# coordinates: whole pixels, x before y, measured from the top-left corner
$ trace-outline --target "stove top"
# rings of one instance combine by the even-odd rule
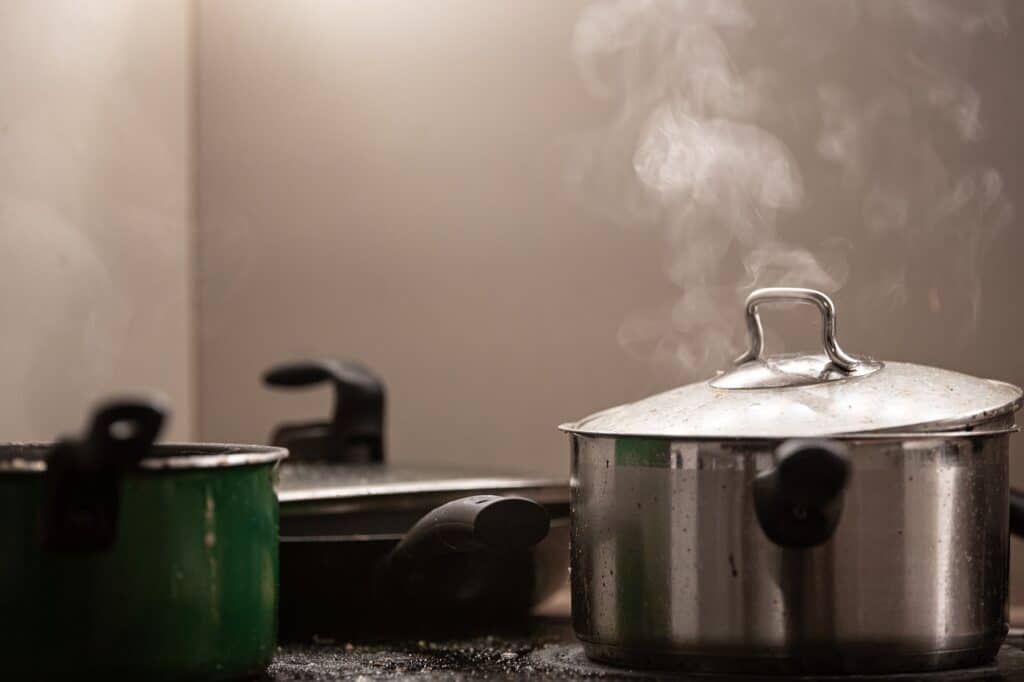
[[[467,638],[421,639],[362,644],[342,643],[281,646],[268,672],[271,680],[335,680],[365,678],[374,680],[407,679],[485,680],[551,674],[553,678],[563,677],[561,663],[546,663],[534,659],[537,653],[551,646],[565,646],[575,641],[569,622],[560,618],[535,619],[525,626],[491,634]]]
[[[561,680],[577,679],[634,680],[708,680],[716,677],[707,675],[682,675],[658,672],[625,670],[595,663],[586,658],[567,621],[560,618],[540,618],[519,629],[477,637],[434,640],[425,639],[371,644],[333,643],[282,646],[268,673],[268,679],[280,681],[357,679],[390,680],[406,679],[487,680],[533,677]],[[939,682],[978,680],[1000,680],[1024,682],[1024,632],[1012,631],[995,662],[988,666],[937,673],[813,678],[844,681],[921,680]],[[779,681],[787,678],[776,676],[729,676],[730,680],[749,682]]]

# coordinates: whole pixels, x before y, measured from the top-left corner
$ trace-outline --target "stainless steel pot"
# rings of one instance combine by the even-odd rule
[[[717,672],[862,673],[933,670],[981,664],[993,657],[1007,632],[1008,548],[1008,441],[1023,392],[1013,385],[914,364],[885,363],[844,353],[836,340],[835,310],[830,299],[818,291],[780,288],[755,291],[745,305],[752,346],[733,369],[715,377],[561,426],[571,437],[573,623],[589,657],[609,663]],[[825,355],[764,356],[758,305],[776,301],[810,302],[822,309]]]

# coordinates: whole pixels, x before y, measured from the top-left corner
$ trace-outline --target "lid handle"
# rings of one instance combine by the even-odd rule
[[[861,360],[843,351],[836,338],[836,316],[835,307],[831,299],[824,293],[816,290],[804,288],[773,287],[757,289],[747,297],[745,307],[746,320],[750,341],[749,349],[734,362],[738,365],[760,358],[764,348],[763,327],[757,310],[760,305],[766,303],[789,302],[811,303],[817,306],[821,312],[823,324],[823,344],[825,352],[833,365],[844,372],[849,373],[854,371],[862,364]]]

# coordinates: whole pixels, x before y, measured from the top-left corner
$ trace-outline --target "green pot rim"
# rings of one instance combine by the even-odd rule
[[[279,462],[288,456],[288,451],[281,447],[257,445],[213,443],[161,443],[153,446],[152,455],[139,461],[134,470],[161,472],[260,465]],[[40,474],[46,471],[45,455],[55,444],[47,442],[26,442],[22,443],[9,443],[0,445],[0,475],[11,474]]]

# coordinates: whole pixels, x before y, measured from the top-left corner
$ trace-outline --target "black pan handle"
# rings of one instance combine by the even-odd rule
[[[550,527],[550,515],[541,504],[524,497],[487,495],[477,495],[451,501],[429,512],[412,527],[390,554],[388,561],[392,569],[415,566],[445,554],[481,551],[514,552],[528,549],[546,537]]]
[[[52,551],[85,552],[110,548],[116,537],[121,479],[124,473],[149,454],[166,418],[166,411],[157,401],[149,399],[133,399],[107,402],[94,412],[86,435],[82,440],[66,439],[59,440],[47,456],[43,518],[43,546]]]
[[[826,440],[794,439],[783,442],[775,451],[775,465],[755,479],[753,488],[755,509],[760,526],[768,538],[781,547],[790,548],[808,548],[820,545],[832,537],[841,516],[843,496],[850,475],[847,449],[840,442]]]
[[[550,517],[545,507],[530,499],[489,495],[475,495],[446,503],[424,515],[375,567],[371,584],[375,602],[398,605],[403,612],[429,614],[429,618],[461,619],[482,608],[491,608],[524,610],[531,602],[536,577],[532,547],[546,537],[550,526]]]
[[[263,383],[272,388],[298,389],[326,384],[333,386],[334,404],[330,420],[295,424],[283,424],[276,428],[272,437],[273,444],[287,447],[295,459],[322,459],[345,463],[360,462],[379,463],[384,461],[384,436],[385,392],[383,382],[370,370],[361,364],[331,359],[316,359],[280,364],[263,373]]]
[[[333,359],[318,359],[316,360],[304,360],[280,364],[265,372],[263,379],[268,386],[292,388],[315,386],[330,381],[338,392],[361,389],[367,392],[379,391],[380,379],[368,369],[358,363],[341,361]]]
[[[1024,491],[1011,488],[1009,494],[1009,526],[1010,534],[1019,537],[1024,537]]]

